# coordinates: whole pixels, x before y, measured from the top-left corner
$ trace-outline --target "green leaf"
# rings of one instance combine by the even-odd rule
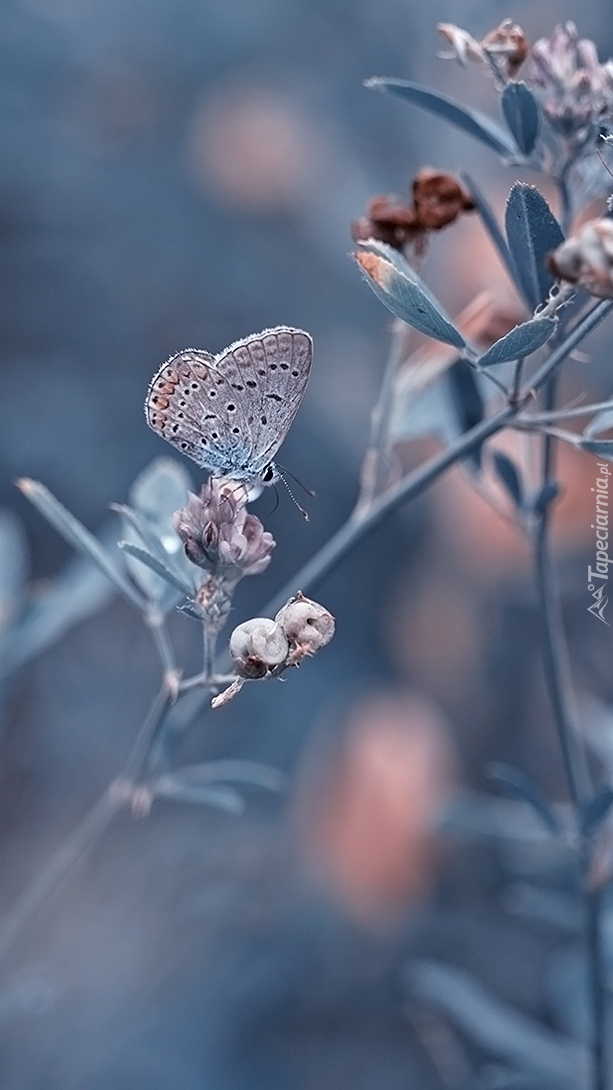
[[[444,95],[410,81],[384,77],[372,77],[364,82],[367,88],[400,97],[451,123],[457,128],[469,134],[502,156],[512,156],[516,154],[515,145],[500,126],[486,114],[463,106]]]
[[[179,590],[188,597],[193,594],[193,588],[166,565],[157,559],[153,554],[130,543],[131,542],[122,541],[117,544],[119,548],[137,560],[159,576],[169,584]]]
[[[107,551],[100,543],[53,495],[49,490],[39,482],[29,479],[20,479],[17,484],[21,491],[38,509],[64,538],[81,553],[92,560],[111,581],[119,591],[141,611],[146,611],[147,604],[140,593],[131,584]]]
[[[479,363],[482,367],[486,367],[528,356],[543,346],[555,332],[558,324],[557,318],[546,317],[542,318],[537,317],[519,325],[497,341],[480,357]]]
[[[374,245],[367,241],[361,251],[354,256],[367,282],[378,297],[393,314],[420,332],[435,339],[459,348],[465,348],[464,339],[433,295],[425,287],[416,273],[407,265],[409,272],[399,269],[397,261],[374,251]]]
[[[179,772],[167,774],[147,785],[156,799],[162,797],[190,804],[200,804],[211,805],[224,810],[229,813],[239,816],[244,813],[245,805],[239,794],[230,787],[220,786],[207,786],[203,784],[185,782]]]
[[[486,1055],[506,1060],[524,1072],[533,1072],[547,1078],[552,1077],[557,1090],[576,1090],[587,1085],[586,1076],[589,1059],[587,1049],[573,1040],[555,1033],[527,1015],[510,1007],[463,970],[431,960],[413,960],[408,963],[405,975],[406,983],[412,993],[434,1004],[442,1011],[473,1040]]]
[[[507,203],[505,220],[508,243],[516,270],[516,279],[532,312],[544,302],[555,282],[555,278],[546,267],[546,256],[564,241],[564,235],[546,200],[534,186],[521,182],[516,182],[511,189]]]
[[[535,97],[523,81],[508,83],[501,95],[501,109],[506,122],[520,150],[524,155],[529,156],[534,148],[538,134],[540,117],[538,103]]]
[[[517,470],[512,460],[503,453],[496,450],[493,454],[493,461],[496,472],[500,480],[513,501],[518,508],[522,508],[523,504],[523,491],[521,481]]]
[[[172,517],[177,510],[185,505],[191,484],[190,478],[185,468],[171,458],[159,457],[152,462],[136,479],[130,491],[130,507],[122,505],[111,505],[124,517],[124,537],[132,546],[143,547],[184,581],[191,582],[193,567],[187,559],[179,537],[172,525]],[[167,581],[159,577],[141,563],[127,555],[126,562],[133,579],[146,595],[165,613],[178,603],[176,593],[170,593]]]
[[[580,439],[577,444],[582,450],[607,459],[613,459],[613,439],[609,440],[604,439],[600,440],[594,440]]]

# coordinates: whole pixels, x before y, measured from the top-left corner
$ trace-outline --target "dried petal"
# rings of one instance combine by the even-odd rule
[[[448,43],[452,50],[448,53],[442,53],[438,55],[444,59],[456,59],[462,66],[467,66],[469,61],[483,61],[483,55],[480,45],[468,32],[453,24],[447,23],[438,23],[436,29]]]
[[[462,212],[474,209],[474,204],[468,194],[453,176],[429,167],[423,167],[416,175],[412,184],[412,191],[416,214],[420,226],[427,230],[437,230],[453,222]]]
[[[481,46],[484,51],[491,55],[504,58],[506,62],[507,75],[513,79],[529,54],[529,44],[520,26],[513,23],[511,19],[505,19],[498,27],[489,32],[481,42]]]
[[[265,531],[260,520],[245,510],[246,496],[243,485],[226,480],[212,479],[203,485],[200,495],[189,494],[187,507],[176,512],[173,518],[173,526],[183,541],[187,557],[194,563],[234,584],[243,576],[258,574],[268,566],[275,543],[271,534]]]

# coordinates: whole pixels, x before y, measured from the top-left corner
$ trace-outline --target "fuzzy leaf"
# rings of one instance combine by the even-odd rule
[[[52,493],[39,482],[28,479],[21,479],[17,483],[21,491],[38,509],[64,538],[82,554],[94,561],[120,592],[142,611],[146,609],[146,603],[138,591],[131,584],[109,553],[91,533],[54,497]]]
[[[189,475],[182,465],[168,457],[159,457],[152,462],[136,479],[130,491],[130,507],[114,506],[125,518],[124,529],[125,539],[135,546],[144,548],[180,577],[190,583],[191,566],[185,555],[181,541],[172,524],[172,516],[177,510],[185,505],[191,484]],[[148,568],[131,557],[127,556],[126,563],[132,577],[145,594],[165,613],[177,603],[177,593],[170,592],[168,583],[156,575]]]
[[[587,803],[583,809],[581,824],[581,828],[584,835],[588,834],[596,828],[604,819],[607,815],[613,803],[613,788],[607,784],[597,792]]]
[[[520,81],[507,84],[501,95],[501,109],[506,122],[520,150],[524,155],[529,156],[535,145],[539,128],[539,108],[537,100],[525,83]]]
[[[147,551],[136,546],[129,542],[123,541],[118,542],[118,547],[154,572],[169,584],[180,591],[187,596],[191,596],[193,592],[193,588],[177,574],[155,556]]]
[[[3,635],[0,645],[0,676],[5,676],[49,647],[74,625],[93,614],[107,603],[114,593],[112,583],[90,559],[78,555],[72,557],[64,569],[55,577],[34,590],[21,615],[17,617]],[[117,533],[116,520],[101,531],[101,546],[114,547]]]
[[[554,318],[534,318],[517,326],[507,334],[494,343],[479,359],[479,363],[482,367],[486,367],[530,355],[544,345],[556,331],[558,320]]]
[[[446,373],[445,378],[449,389],[458,427],[458,434],[463,434],[480,423],[484,416],[484,401],[478,385],[475,373],[465,359],[457,359]],[[481,446],[477,446],[467,457],[478,470],[481,463]]]
[[[383,77],[374,77],[365,81],[365,87],[402,98],[449,122],[459,129],[469,134],[502,156],[513,156],[516,152],[516,148],[503,129],[486,114],[463,106],[444,95],[410,81]]]
[[[496,450],[493,454],[493,461],[496,472],[500,480],[518,508],[523,507],[523,491],[522,486],[518,472],[512,460],[503,453]]]
[[[521,182],[516,182],[511,189],[507,203],[505,220],[508,243],[516,269],[516,279],[532,312],[545,301],[556,280],[545,265],[547,255],[564,241],[564,235],[546,200],[534,186]]]
[[[373,252],[360,252],[354,255],[368,283],[378,297],[395,316],[406,322],[418,331],[445,343],[461,348],[465,347],[464,339],[440,306],[422,284],[417,274],[411,271],[411,275],[401,272],[392,261]]]
[[[528,803],[551,833],[557,835],[560,831],[559,823],[553,812],[542,797],[535,784],[523,773],[509,765],[499,762],[494,762],[487,768],[488,779],[506,795],[516,798]]]

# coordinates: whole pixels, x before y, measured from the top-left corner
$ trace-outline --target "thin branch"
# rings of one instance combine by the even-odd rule
[[[397,376],[406,354],[406,344],[408,328],[405,323],[397,319],[393,324],[391,344],[378,399],[372,412],[369,445],[362,464],[360,495],[356,504],[355,513],[359,514],[367,510],[374,498],[384,488],[387,473],[386,442],[389,430],[389,422],[394,403],[394,397]]]
[[[116,790],[117,783],[123,781],[134,782],[143,772],[147,764],[149,753],[172,700],[172,694],[165,684],[157,696],[137,735],[130,754],[119,777],[110,784],[19,898],[0,926],[0,962],[4,959],[25,927],[78,863],[90,852],[106,830],[115,815],[126,804],[126,797]]]
[[[113,792],[111,784],[85,815],[79,824],[55,853],[20,897],[4,919],[0,928],[0,963],[7,956],[23,929],[81,859],[87,854],[98,841],[123,803]]]
[[[607,1090],[607,1072],[605,1048],[607,1030],[606,1019],[606,997],[607,993],[606,974],[606,955],[602,925],[603,893],[602,888],[587,888],[585,892],[587,956],[593,1019],[593,1090]]]
[[[597,413],[611,409],[613,409],[613,400],[576,406],[555,410],[548,412],[534,413],[528,414],[524,417],[520,417],[514,426],[520,426],[523,420],[529,425],[536,424],[545,424],[559,420],[574,418],[578,418],[591,413]]]
[[[166,677],[177,673],[177,666],[169,636],[165,615],[158,608],[150,608],[145,617],[146,622],[151,629],[161,663]]]

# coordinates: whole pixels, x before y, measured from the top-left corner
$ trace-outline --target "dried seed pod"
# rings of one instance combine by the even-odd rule
[[[299,652],[298,658],[313,654],[331,641],[335,631],[335,619],[323,606],[307,598],[300,591],[296,596],[288,601],[277,614],[275,620],[281,628],[290,644],[295,657],[295,652]]]
[[[285,662],[289,653],[289,645],[288,640],[282,628],[277,622],[267,618],[253,618],[237,626],[230,637],[230,653],[237,671],[243,678],[256,679],[263,678],[268,673]]]
[[[583,287],[593,295],[604,298],[613,298],[613,221],[609,219],[596,219],[587,222],[580,230],[577,235],[568,239],[549,255],[547,262],[549,268],[558,279]]]

